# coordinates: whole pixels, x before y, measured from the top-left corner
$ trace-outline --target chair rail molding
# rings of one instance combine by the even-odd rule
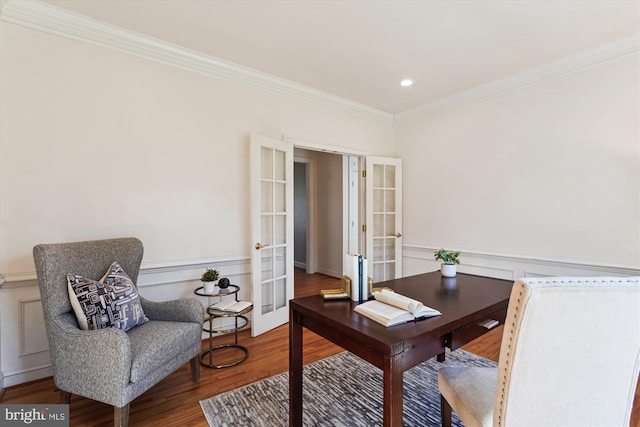
[[[0,275],[0,389],[50,376],[52,371],[40,304],[41,299],[35,271],[22,273]],[[179,298],[194,298],[201,302],[204,308],[216,301],[210,298],[196,296],[193,291],[201,286],[200,277],[207,267],[217,268],[223,277],[228,277],[234,283],[240,285],[239,299],[251,300],[250,258],[246,256],[149,261],[142,264],[137,283],[140,295],[150,300],[161,301]],[[208,338],[208,334],[203,333],[203,339]]]
[[[265,91],[268,93],[290,97],[302,102],[388,126],[393,126],[393,115],[358,102],[341,97],[260,71],[211,56],[171,43],[113,25],[42,2],[18,0],[7,0],[2,9],[0,19],[6,22],[69,39],[105,47],[170,66],[224,80],[238,83]]]
[[[640,276],[640,266],[624,265],[605,265],[573,260],[553,260],[540,257],[532,257],[461,250],[460,264],[457,268],[458,272],[471,274],[482,275],[510,280],[514,280],[524,277],[573,276]],[[439,267],[440,263],[434,260],[433,253],[441,247],[419,245],[415,244],[404,244],[403,249],[403,267],[407,270],[404,275],[410,275],[428,271],[436,271]]]

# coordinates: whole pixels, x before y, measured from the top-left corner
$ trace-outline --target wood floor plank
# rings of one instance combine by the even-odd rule
[[[199,383],[192,382],[188,363],[133,401],[130,408],[130,426],[193,426],[204,427],[208,425],[199,405],[200,400],[261,380],[288,370],[288,325],[284,325],[252,339],[249,329],[239,333],[239,342],[248,348],[250,357],[244,362],[231,368],[219,369],[201,368],[201,378]],[[58,403],[59,395],[51,377],[7,388],[0,402],[4,404],[35,404]],[[113,407],[73,395],[70,410],[70,426],[113,426]],[[340,280],[319,274],[309,275],[296,268],[295,297],[317,294],[322,289],[340,288]],[[304,329],[303,335],[304,345],[303,357],[305,364],[339,353],[343,349]],[[495,361],[498,360],[502,330],[500,326],[462,348],[466,350]],[[631,427],[640,427],[640,384],[637,388]],[[216,338],[216,343],[231,342],[232,336]],[[203,349],[207,348],[207,342],[203,340]]]

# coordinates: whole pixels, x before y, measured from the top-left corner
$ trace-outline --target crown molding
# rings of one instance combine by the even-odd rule
[[[447,109],[488,98],[501,95],[560,76],[630,55],[637,54],[640,50],[640,34],[636,33],[609,43],[603,44],[591,49],[559,59],[537,67],[531,68],[504,78],[490,82],[419,107],[396,114],[394,121],[395,125],[426,117]]]
[[[640,34],[636,33],[618,40],[512,75],[394,115],[363,104],[281,78],[138,33],[99,21],[43,2],[30,0],[1,0],[0,20],[65,38],[111,48],[121,52],[193,72],[259,89],[265,92],[296,99],[307,104],[338,112],[390,127],[426,117],[447,109],[501,95],[563,75],[640,52]]]
[[[22,0],[7,0],[2,7],[0,19],[6,22],[69,39],[93,44],[114,49],[118,51],[185,70],[259,89],[269,93],[293,98],[305,103],[388,126],[393,126],[393,115],[366,105],[300,84],[192,50],[151,37],[96,20],[40,1]]]

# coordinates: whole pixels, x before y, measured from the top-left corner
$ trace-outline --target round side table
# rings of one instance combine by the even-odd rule
[[[253,310],[253,304],[238,312],[221,310],[213,307],[214,303],[205,310],[209,317],[204,321],[209,323],[203,327],[203,331],[208,332],[209,336],[208,350],[204,351],[200,356],[200,365],[210,368],[224,368],[234,366],[242,362],[248,358],[249,352],[245,346],[238,344],[238,331],[243,328],[248,324],[248,319],[245,315]],[[226,349],[228,348],[235,348],[241,350],[244,354],[239,358],[226,363],[214,363],[213,353],[218,350]],[[205,293],[203,287],[197,288],[194,292],[196,295],[208,297],[221,297],[234,295],[235,301],[238,301],[237,295],[240,288],[236,285],[230,285],[226,289],[217,289],[216,293]],[[234,333],[234,343],[214,345],[213,340],[215,334],[226,334],[229,333]],[[214,326],[214,319],[234,318],[234,323],[233,327]]]

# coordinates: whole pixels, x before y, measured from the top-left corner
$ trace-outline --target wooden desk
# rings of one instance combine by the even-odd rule
[[[290,300],[289,345],[289,426],[301,427],[303,418],[302,369],[302,328],[305,327],[383,370],[384,393],[383,421],[386,427],[403,425],[403,372],[408,369],[434,356],[444,357],[445,346],[453,350],[488,331],[478,323],[493,318],[503,324],[513,282],[458,273],[454,279],[444,278],[439,271],[375,284],[378,286],[387,286],[402,294],[418,300],[442,312],[440,316],[388,328],[352,311],[357,303],[346,300],[325,302],[319,295]]]

